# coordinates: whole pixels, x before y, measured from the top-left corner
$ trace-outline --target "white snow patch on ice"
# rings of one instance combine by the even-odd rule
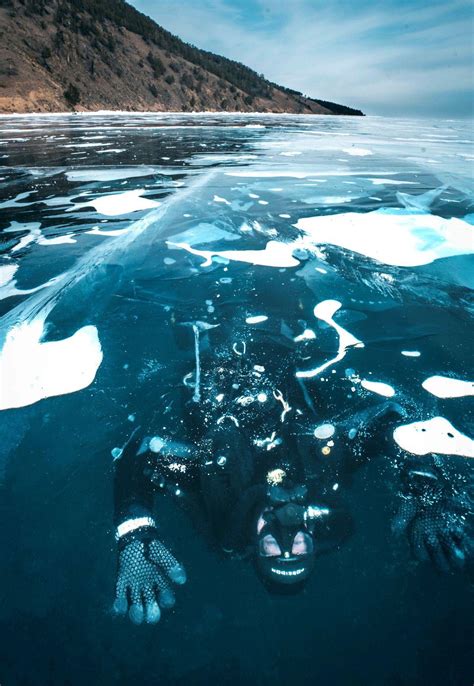
[[[294,178],[303,179],[313,175],[308,172],[303,172],[286,170],[283,168],[280,170],[270,171],[266,170],[256,171],[239,171],[225,172],[226,175],[235,177],[254,178]]]
[[[300,265],[300,262],[292,256],[294,245],[283,243],[276,241],[269,241],[264,250],[226,250],[222,251],[200,250],[193,248],[188,243],[173,243],[168,241],[169,246],[183,249],[190,253],[203,257],[205,261],[201,265],[201,267],[207,267],[211,265],[214,257],[226,259],[227,260],[248,263],[260,266],[266,266],[280,268],[295,267]]]
[[[0,410],[22,407],[33,404],[44,398],[66,394],[80,390],[91,384],[102,361],[103,355],[96,327],[90,325],[81,328],[70,337],[59,341],[41,342],[45,332],[44,315],[30,321],[23,322],[10,329],[0,352]]]
[[[140,166],[135,167],[119,167],[113,168],[107,167],[103,167],[80,169],[74,169],[66,171],[66,176],[69,181],[85,182],[117,180],[138,177],[143,177],[153,175],[157,173],[156,169],[152,167]]]
[[[128,227],[121,229],[112,229],[110,230],[102,229],[97,225],[90,230],[84,233],[93,235],[114,236],[118,236],[129,232],[130,228]]]
[[[436,416],[429,420],[416,422],[398,427],[393,431],[393,438],[400,448],[416,455],[426,455],[430,453],[435,453],[449,455],[457,455],[474,458],[474,440],[458,431],[448,420],[440,416]]]
[[[270,170],[249,170],[241,171],[239,170],[224,172],[228,176],[250,178],[296,178],[300,179],[311,178],[339,177],[360,176],[361,171],[340,170],[333,170],[307,171],[287,170],[283,165],[280,169]],[[418,182],[398,181],[393,181],[390,179],[373,177],[368,179],[376,185],[392,184],[401,185],[418,185]],[[378,172],[381,174],[387,174],[396,175],[396,171],[385,171]],[[325,182],[321,180],[318,182]]]
[[[162,203],[154,200],[141,197],[145,191],[144,189],[135,189],[137,190],[126,191],[122,193],[105,195],[85,202],[76,204],[73,208],[68,209],[68,211],[74,210],[79,208],[93,206],[98,213],[109,216],[116,216],[126,214],[137,211],[155,208]]]
[[[126,149],[109,149],[111,148],[103,150],[98,150],[97,152],[98,154],[109,153],[121,153],[126,151]]]
[[[335,322],[333,318],[335,314],[342,306],[340,302],[335,300],[326,300],[319,303],[314,309],[314,315],[319,319],[335,329],[339,338],[338,351],[336,356],[316,368],[309,370],[296,372],[296,377],[301,378],[312,378],[318,375],[325,369],[335,364],[344,358],[349,347],[363,348],[364,344],[341,326]]]
[[[17,289],[16,280],[13,278],[18,268],[19,264],[8,264],[0,266],[0,300],[15,296],[32,294],[55,283],[58,277],[54,277],[47,282],[38,286],[28,289]],[[1,378],[0,380],[0,393],[1,391]]]
[[[268,320],[268,316],[264,315],[256,315],[254,316],[248,316],[245,320],[247,324],[256,324],[261,323]]]
[[[222,203],[230,206],[231,204],[228,200],[224,198],[217,195],[214,195],[213,200],[213,202],[220,203]]]
[[[303,341],[312,340],[316,338],[316,335],[314,331],[308,328],[303,331],[303,333],[293,338],[294,342],[299,342]]]
[[[66,148],[87,148],[100,147],[108,145],[111,145],[111,143],[97,142],[99,143],[87,142],[85,143],[75,143],[62,145],[59,147]]]
[[[450,377],[445,377],[440,375],[436,375],[430,377],[423,381],[422,386],[425,390],[439,398],[454,398],[470,396],[474,396],[474,382],[462,380]]]
[[[0,287],[7,285],[12,280],[14,275],[18,268],[18,264],[9,264],[5,265],[0,265]]]
[[[303,231],[313,244],[330,244],[361,254],[385,264],[408,267],[425,265],[444,257],[474,253],[474,234],[471,226],[463,220],[456,218],[446,219],[435,215],[423,213],[414,213],[398,209],[383,209],[365,213],[345,213],[326,216],[317,216],[300,219],[294,226]]]
[[[384,186],[393,185],[418,185],[418,182],[397,180],[384,178],[370,178],[369,176],[368,180],[372,182],[373,185],[377,186],[386,185]]]
[[[349,147],[351,148],[344,148],[342,151],[352,156],[360,156],[362,157],[371,155],[374,153],[370,150],[365,148],[353,147]]]
[[[77,242],[72,233],[71,233],[51,238],[42,237],[37,240],[38,244],[43,246],[63,244],[69,244]]]
[[[381,382],[376,382],[363,379],[361,382],[361,386],[367,390],[374,393],[381,395],[385,397],[391,397],[395,395],[395,391],[391,385]]]
[[[316,201],[322,204],[342,204],[346,203],[351,202],[354,198],[350,196],[323,196],[319,198]],[[311,204],[314,202],[311,200]]]
[[[36,241],[41,235],[40,226],[41,228],[41,223],[37,222],[27,223],[20,223],[13,220],[8,228],[3,231],[8,232],[18,232],[27,231],[26,235],[22,236],[18,244],[13,247],[11,251],[13,253],[22,249],[31,243]]]

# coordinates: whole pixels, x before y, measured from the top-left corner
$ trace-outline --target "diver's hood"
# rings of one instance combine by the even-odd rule
[[[314,567],[314,553],[309,553],[302,555],[289,555],[286,558],[284,552],[281,556],[265,556],[258,553],[257,560],[257,568],[265,580],[277,584],[289,585],[302,583],[309,577]]]
[[[289,489],[285,489],[279,486],[272,486],[268,493],[268,508],[261,514],[264,524],[258,534],[257,566],[262,575],[266,580],[280,584],[293,584],[302,582],[308,578],[314,566],[314,544],[312,535],[307,528],[305,515],[306,509],[304,502],[306,498],[307,490],[305,486],[299,486]]]

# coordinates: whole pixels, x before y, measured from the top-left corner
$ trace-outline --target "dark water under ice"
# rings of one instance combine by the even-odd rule
[[[408,542],[394,539],[389,529],[399,486],[396,464],[419,449],[420,433],[412,424],[440,417],[451,426],[449,441],[442,424],[426,424],[424,443],[456,472],[466,470],[473,455],[472,351],[473,226],[472,127],[470,122],[304,116],[164,115],[100,115],[5,117],[0,119],[0,456],[2,535],[0,684],[14,684],[272,684],[351,686],[465,685],[472,684],[472,591],[467,574],[443,575],[411,558]],[[156,504],[161,536],[187,567],[189,580],[157,627],[137,627],[112,615],[116,560],[112,518],[113,448],[121,445],[163,394],[188,382],[190,399],[196,392],[195,349],[179,347],[170,330],[196,321],[229,329],[238,350],[247,337],[283,335],[302,351],[300,372],[309,395],[319,399],[315,424],[353,415],[389,398],[404,408],[404,441],[387,435],[382,453],[357,474],[345,497],[357,525],[354,535],[338,550],[318,558],[315,573],[300,596],[273,596],[265,590],[248,561],[228,559],[199,535],[177,499],[163,498]],[[218,416],[215,400],[220,388],[208,388],[203,380],[201,403],[210,398],[210,422]],[[263,375],[261,393],[273,392],[271,376]],[[210,348],[203,350],[203,364],[213,356]]]

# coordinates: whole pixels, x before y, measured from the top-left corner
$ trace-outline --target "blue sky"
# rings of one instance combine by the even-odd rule
[[[369,114],[404,116],[465,116],[473,113],[474,27],[474,12],[471,0],[438,1],[411,0],[129,0],[131,4],[186,41],[246,64],[273,81],[299,90],[308,95],[357,107]]]

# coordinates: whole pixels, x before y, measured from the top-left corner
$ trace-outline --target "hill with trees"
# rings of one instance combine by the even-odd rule
[[[116,110],[145,111],[246,111],[362,115],[359,110],[334,103],[307,97],[297,91],[277,85],[243,64],[198,48],[179,39],[123,0],[0,0],[0,112],[34,112]]]

